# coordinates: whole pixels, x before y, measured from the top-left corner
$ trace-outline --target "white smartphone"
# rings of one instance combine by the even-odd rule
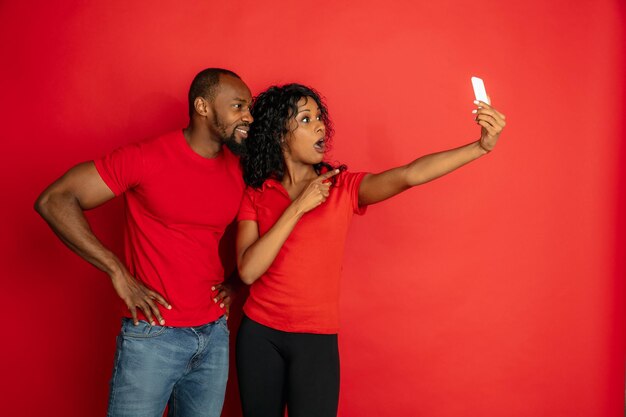
[[[471,80],[476,100],[482,101],[490,105],[490,101],[487,95],[483,80],[481,78],[475,77],[471,77]]]

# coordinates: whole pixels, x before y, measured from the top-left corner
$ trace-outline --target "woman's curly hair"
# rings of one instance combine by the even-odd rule
[[[244,179],[247,185],[256,188],[261,187],[264,181],[270,177],[280,181],[285,173],[285,163],[283,154],[284,138],[289,131],[288,126],[289,122],[297,113],[299,100],[304,97],[311,97],[319,107],[325,127],[325,140],[327,147],[334,132],[332,122],[329,117],[327,108],[319,93],[313,89],[300,84],[288,84],[281,86],[273,86],[261,93],[254,99],[251,111],[254,121],[250,126],[249,138],[245,140],[246,150],[241,159]],[[318,175],[333,168],[329,163],[322,162],[313,166]],[[345,166],[337,167],[343,170]]]

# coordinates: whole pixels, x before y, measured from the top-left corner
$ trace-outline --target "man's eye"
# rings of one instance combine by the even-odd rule
[[[239,109],[243,106],[240,104],[234,104],[233,107]]]

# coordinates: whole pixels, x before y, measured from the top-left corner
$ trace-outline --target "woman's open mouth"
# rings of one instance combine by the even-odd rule
[[[323,153],[325,152],[325,139],[323,138],[314,143],[314,147],[318,152]]]

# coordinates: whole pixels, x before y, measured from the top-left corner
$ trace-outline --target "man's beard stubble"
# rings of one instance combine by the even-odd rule
[[[232,153],[238,156],[245,154],[246,150],[245,141],[240,142],[242,143],[237,142],[235,136],[236,128],[240,126],[249,126],[245,123],[238,125],[233,128],[232,134],[227,137],[226,128],[218,116],[216,111],[214,114],[214,123],[220,132],[222,137],[223,145],[227,146]]]
[[[230,151],[234,154],[238,156],[243,156],[246,152],[245,140],[240,143],[236,141],[234,131],[233,134],[228,138],[224,140],[223,144],[227,146]]]

